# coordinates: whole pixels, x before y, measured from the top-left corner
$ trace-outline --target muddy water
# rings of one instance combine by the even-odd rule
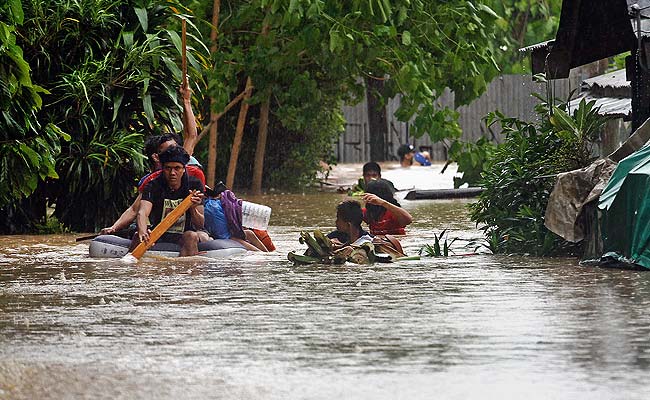
[[[546,259],[478,254],[405,262],[398,265],[294,267],[286,260],[286,252],[303,247],[296,241],[299,229],[332,229],[335,205],[345,196],[333,194],[312,195],[273,195],[250,199],[273,207],[271,235],[279,250],[273,254],[254,254],[226,260],[145,260],[134,267],[112,260],[87,259],[87,244],[75,244],[73,235],[0,237],[0,399],[150,399],[362,399],[515,399],[647,399],[650,394],[647,378],[650,366],[650,273],[581,267],[575,259]],[[443,229],[449,229],[457,255],[474,252],[461,246],[480,236],[468,218],[463,201],[403,202],[416,219],[403,245],[411,254]]]

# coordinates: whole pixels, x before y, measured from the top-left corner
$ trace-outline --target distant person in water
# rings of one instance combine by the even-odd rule
[[[400,205],[394,197],[389,187],[384,181],[378,180],[374,180],[369,182],[366,189],[366,194],[362,197],[366,204],[364,211],[364,221],[368,223],[371,235],[404,235],[406,226],[412,222],[412,216],[405,210]]]
[[[389,180],[381,178],[381,168],[379,164],[375,162],[369,162],[363,165],[363,179],[365,184],[364,189],[365,189],[370,181],[375,180],[381,180],[387,183],[390,187],[392,192],[395,193],[396,191],[394,184]]]
[[[408,167],[412,165],[431,166],[431,157],[429,153],[425,151],[423,152],[416,152],[414,146],[410,144],[405,144],[398,147],[397,153],[400,159],[400,165],[403,167]]]
[[[365,164],[364,163],[363,168],[362,177],[358,181],[352,188],[348,189],[348,194],[352,196],[360,196],[364,194],[368,183],[373,180],[381,180],[387,183],[391,187],[391,191],[394,193],[397,191],[394,185],[391,181],[381,178],[381,168],[378,163],[374,162],[369,162]]]

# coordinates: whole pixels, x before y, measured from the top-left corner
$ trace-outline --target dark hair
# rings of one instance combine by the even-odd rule
[[[179,146],[183,146],[183,141],[181,136],[175,133],[166,133],[161,135],[160,134],[158,145],[158,147],[162,144],[170,140],[172,140],[176,142]]]
[[[159,155],[160,163],[164,164],[168,162],[177,162],[185,165],[189,162],[190,156],[184,148],[180,146],[170,146],[164,151]]]
[[[413,145],[407,144],[403,144],[398,148],[397,153],[400,158],[400,161],[404,159],[405,155],[415,151]]]
[[[145,139],[144,146],[144,153],[147,157],[149,159],[150,163],[153,163],[153,159],[151,157],[152,155],[157,153],[158,151],[157,150],[159,146],[159,139],[160,135],[151,135],[153,136],[149,136]]]
[[[354,200],[347,200],[340,203],[337,207],[337,214],[343,221],[352,223],[354,225],[361,230],[361,225],[363,218],[363,214],[362,209],[360,203]]]
[[[374,194],[384,200],[399,207],[401,207],[398,201],[394,197],[390,185],[384,180],[373,180],[367,184],[366,193]],[[378,220],[386,210],[384,207],[372,204],[366,204],[366,210],[367,220],[374,222]]]
[[[148,159],[150,164],[154,166],[155,162],[152,157],[153,154],[158,154],[160,145],[170,140],[174,140],[179,146],[182,146],[182,139],[179,134],[169,133],[164,133],[166,134],[149,136],[145,139],[144,148],[144,152]]]
[[[365,164],[364,163],[363,170],[363,175],[364,175],[369,172],[377,172],[380,176],[381,172],[381,168],[378,163],[372,161]]]

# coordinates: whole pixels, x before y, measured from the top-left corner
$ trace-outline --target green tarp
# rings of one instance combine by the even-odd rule
[[[612,257],[620,261],[636,264],[650,269],[650,144],[643,147],[620,162],[601,195],[598,206],[602,214],[601,226],[602,232],[604,257]]]

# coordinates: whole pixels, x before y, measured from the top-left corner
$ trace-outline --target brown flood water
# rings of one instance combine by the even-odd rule
[[[650,274],[645,272],[583,267],[574,259],[493,256],[486,254],[423,259],[396,264],[293,267],[286,257],[288,251],[302,248],[297,239],[300,229],[332,229],[335,205],[347,196],[335,194],[272,195],[249,199],[273,207],[270,232],[279,250],[271,254],[253,254],[221,260],[144,260],[134,267],[115,260],[88,259],[86,243],[75,244],[73,235],[0,237],[0,399],[410,399],[579,399],[649,399],[650,344]],[[423,243],[432,243],[434,234],[448,228],[457,254],[472,253],[462,245],[481,236],[467,216],[464,201],[402,201],[416,219],[403,241],[406,252],[413,255]]]

